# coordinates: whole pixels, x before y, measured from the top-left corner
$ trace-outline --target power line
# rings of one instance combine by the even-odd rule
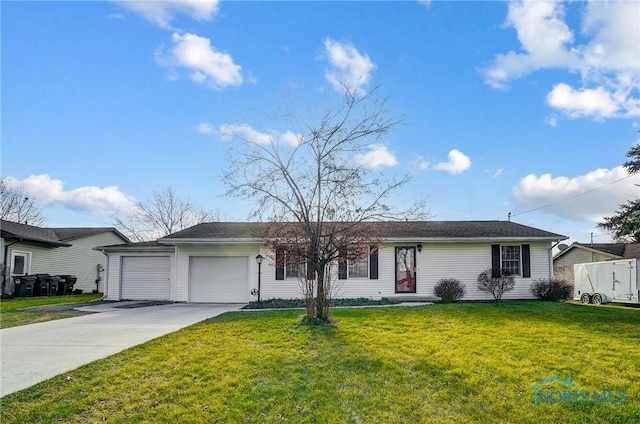
[[[570,197],[541,206],[536,208],[521,212],[517,213],[510,213],[510,216],[513,217],[521,215],[546,208],[552,206],[565,202],[569,201],[574,199],[596,191],[607,187],[624,180],[632,177],[637,174],[634,173],[627,176],[604,185]]]

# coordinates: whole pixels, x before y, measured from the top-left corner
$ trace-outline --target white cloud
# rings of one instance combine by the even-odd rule
[[[219,0],[118,0],[114,1],[123,7],[140,15],[147,20],[162,28],[171,28],[171,22],[177,14],[185,14],[199,21],[206,21],[211,19],[219,10]]]
[[[230,86],[240,86],[243,82],[240,66],[235,64],[231,55],[217,51],[212,45],[208,38],[189,33],[181,34],[175,32],[172,36],[173,45],[170,58],[162,58],[160,52],[156,51],[156,56],[160,64],[167,66],[178,66],[187,68],[191,71],[190,78],[197,83],[205,85],[217,90],[221,90]]]
[[[636,174],[619,182],[615,182],[629,176],[628,171],[624,167],[620,166],[612,169],[598,169],[583,175],[572,177],[559,176],[555,177],[550,174],[537,175],[531,174],[526,176],[513,188],[512,193],[519,211],[525,211],[551,205],[540,210],[569,220],[580,220],[595,223],[600,221],[602,217],[614,214],[620,204],[624,203],[631,198],[636,197],[640,189],[634,184],[640,184],[640,175]]]
[[[472,163],[469,157],[455,148],[449,152],[448,157],[448,162],[443,162],[437,163],[434,167],[435,169],[447,172],[452,175],[455,175],[461,173],[470,168]]]
[[[324,43],[326,53],[329,61],[332,67],[325,72],[325,77],[337,91],[351,90],[357,92],[362,91],[362,87],[369,83],[371,79],[371,74],[376,68],[367,55],[363,55],[352,45],[348,43],[341,43],[327,38]]]
[[[197,129],[200,134],[207,135],[211,135],[215,134],[215,129],[211,124],[207,123],[202,123],[198,124]]]
[[[414,169],[419,170],[424,170],[428,168],[431,164],[431,162],[427,160],[422,156],[418,155],[412,163]]]
[[[247,124],[224,124],[219,127],[218,132],[220,138],[224,141],[231,141],[234,137],[252,143],[263,145],[270,144],[282,144],[290,146],[298,146],[302,141],[302,135],[296,134],[289,130],[282,132],[268,128],[267,132],[261,132],[256,130]]]
[[[382,166],[392,167],[398,165],[397,159],[394,153],[389,151],[387,147],[382,144],[372,144],[368,146],[369,150],[367,153],[361,154],[357,154],[355,157],[356,162],[359,164],[369,168],[375,168]]]
[[[498,54],[489,68],[484,70],[486,82],[496,88],[505,88],[511,80],[519,78],[541,69],[562,69],[581,76],[581,87],[572,87],[565,83],[557,83],[547,97],[548,104],[572,118],[591,117],[595,119],[640,117],[640,33],[637,29],[640,12],[640,1],[590,1],[580,15],[582,19],[580,31],[586,41],[583,45],[575,42],[574,32],[566,22],[564,3],[557,1],[542,1],[526,0],[509,2],[506,26],[515,28],[521,47],[520,51],[510,51],[505,54]],[[593,104],[599,101],[604,101],[601,106]]]
[[[422,5],[428,8],[430,7],[432,1],[430,0],[417,0],[418,4]]]
[[[68,191],[64,191],[64,184],[61,180],[53,179],[47,174],[32,175],[22,180],[11,177],[6,177],[10,186],[20,188],[31,197],[44,205],[51,204],[61,204],[71,209],[89,212],[96,215],[111,214],[117,212],[128,213],[132,211],[136,203],[134,198],[120,191],[116,185],[102,188],[94,186],[86,186]]]
[[[564,83],[560,83],[555,86],[547,96],[547,100],[549,105],[562,111],[569,116],[573,118],[592,116],[599,119],[613,117],[618,112],[619,108],[611,94],[602,87],[594,89],[584,89],[576,90]]]

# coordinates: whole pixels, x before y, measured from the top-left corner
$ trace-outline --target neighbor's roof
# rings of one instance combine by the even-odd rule
[[[557,259],[574,249],[580,249],[590,251],[594,251],[610,255],[616,257],[613,259],[632,258],[640,258],[640,243],[581,243],[575,242],[567,249],[557,254],[554,259]]]
[[[402,239],[429,240],[463,240],[476,239],[489,240],[493,239],[508,240],[563,240],[568,237],[508,221],[388,221],[384,222],[364,222],[357,224],[373,238],[380,238],[388,240]],[[260,223],[217,222],[199,224],[160,239],[160,243],[187,242],[191,240],[196,242],[240,239],[249,240],[258,240],[265,237],[268,231],[272,233],[273,226],[280,224],[266,223]]]
[[[25,241],[43,244],[56,247],[69,247],[71,245],[62,241],[56,233],[52,229],[33,226],[26,224],[17,223],[3,220],[0,223],[0,230],[2,238],[16,240]]]
[[[109,232],[113,232],[121,238],[126,242],[131,242],[128,238],[114,227],[86,227],[84,228],[51,228],[58,236],[62,240],[67,241],[77,239]]]

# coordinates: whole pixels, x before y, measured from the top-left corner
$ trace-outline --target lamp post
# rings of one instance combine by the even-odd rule
[[[255,259],[258,265],[258,302],[262,301],[261,300],[261,265],[263,261],[264,257],[260,254],[258,254]]]

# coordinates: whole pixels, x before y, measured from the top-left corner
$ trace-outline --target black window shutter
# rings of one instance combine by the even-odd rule
[[[369,272],[370,276],[370,279],[378,279],[378,251],[377,246],[370,246],[370,253],[369,264],[370,268]]]
[[[345,280],[347,279],[347,260],[345,252],[343,250],[339,253],[338,266],[338,279]]]
[[[499,278],[501,274],[500,251],[500,244],[491,244],[491,252],[492,256],[491,263],[492,274],[492,278]]]
[[[530,245],[528,244],[524,244],[521,246],[522,254],[522,277],[525,278],[530,278],[531,276],[530,263]]]
[[[284,264],[285,260],[284,255],[284,249],[282,248],[276,248],[276,264],[275,271],[276,275],[275,276],[276,280],[284,280]]]

